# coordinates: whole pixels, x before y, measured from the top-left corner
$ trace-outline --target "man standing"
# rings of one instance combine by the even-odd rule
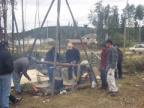
[[[119,49],[119,45],[117,43],[114,45],[117,51],[118,55],[118,60],[117,67],[120,80],[121,78],[122,80],[122,68],[121,64],[123,59],[123,55],[121,50]],[[117,72],[115,70],[115,78],[117,78]]]
[[[72,62],[77,64],[80,60],[80,53],[78,49],[74,48],[72,44],[70,43],[69,42],[68,47],[66,53],[66,59],[67,63],[72,63]],[[74,73],[76,77],[77,75],[78,66],[73,66],[75,67],[69,66],[68,71],[68,76],[70,81],[72,79],[72,75],[73,69],[74,67]],[[79,79],[78,84],[81,84],[81,79]]]
[[[117,67],[117,52],[113,45],[112,46],[112,42],[109,38],[106,42],[106,46],[109,48],[108,51],[107,63],[106,67],[106,71],[108,72],[107,76],[107,80],[109,88],[109,89],[110,92],[107,93],[112,95],[110,96],[116,95],[114,94],[118,92],[118,87],[116,86],[115,79],[114,75],[116,67]]]
[[[46,53],[46,57],[45,61],[49,61],[54,62],[55,51],[55,47],[52,47],[51,50],[50,50]],[[47,68],[49,76],[50,83],[52,83],[53,79],[53,69],[49,67],[52,67],[54,65],[50,64],[47,64]],[[57,52],[57,61],[59,61],[59,54]]]
[[[15,91],[16,89],[17,94],[21,94],[22,92],[20,85],[20,81],[22,76],[22,73],[30,82],[31,80],[31,79],[27,73],[27,71],[30,65],[34,64],[37,60],[33,57],[24,57],[19,59],[18,59],[14,61],[14,70],[12,74],[12,78],[14,83]]]
[[[108,89],[107,78],[107,73],[106,68],[107,60],[108,50],[105,45],[106,44],[102,44],[101,47],[102,51],[101,55],[101,59],[99,69],[101,73],[101,78],[102,84],[101,89],[103,89],[107,90]]]
[[[11,85],[11,74],[13,70],[13,63],[11,55],[7,49],[8,47],[8,42],[6,41],[4,41],[0,43],[1,48],[0,49],[0,108],[9,108],[9,100]]]

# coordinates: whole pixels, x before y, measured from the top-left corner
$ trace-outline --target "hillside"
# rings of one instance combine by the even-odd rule
[[[78,37],[76,33],[75,28],[72,26],[63,26],[60,28],[61,38],[65,39],[70,38],[68,39],[73,39],[73,38],[77,39]],[[92,28],[87,27],[87,28],[82,27],[78,27],[78,29],[80,33],[81,36],[84,36],[85,34],[94,33],[94,29]],[[56,26],[51,26],[49,27],[48,28],[48,37],[51,38],[55,39],[56,33]],[[36,34],[39,30],[39,28],[35,28],[37,29],[31,29],[33,30],[26,31],[25,36],[26,37],[32,37],[30,38],[35,37],[34,35],[34,31],[36,31]],[[39,38],[42,37],[44,39],[48,38],[47,37],[47,27],[43,27],[41,32]],[[21,32],[20,35],[22,35]]]

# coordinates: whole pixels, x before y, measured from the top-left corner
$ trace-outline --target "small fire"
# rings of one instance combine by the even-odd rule
[[[37,89],[34,85],[33,88],[36,93],[37,91],[38,93],[39,89]]]

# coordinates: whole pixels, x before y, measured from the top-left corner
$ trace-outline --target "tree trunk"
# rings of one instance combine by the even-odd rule
[[[21,55],[22,58],[23,56],[21,49],[21,46],[19,33],[17,23],[16,18],[14,13],[15,27],[16,25],[17,36],[19,47],[19,51]]]
[[[141,45],[141,20],[139,20],[139,42]]]

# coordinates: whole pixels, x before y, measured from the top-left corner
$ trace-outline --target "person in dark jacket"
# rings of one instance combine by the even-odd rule
[[[16,89],[17,94],[21,94],[22,92],[20,85],[20,81],[23,74],[30,82],[31,80],[31,79],[27,73],[27,71],[30,65],[35,64],[33,63],[37,62],[37,59],[33,57],[24,57],[19,59],[18,59],[14,61],[14,70],[12,74],[12,78],[14,83],[15,91]]]
[[[74,48],[72,44],[70,43],[69,42],[68,46],[67,50],[68,49],[66,52],[66,59],[67,63],[72,63],[72,62],[77,64],[80,60],[80,53],[78,49]],[[69,66],[68,71],[68,76],[70,81],[72,78],[72,73],[74,67],[74,73],[76,77],[77,75],[78,66],[73,66],[75,67]],[[78,84],[81,84],[81,76],[78,82]]]
[[[107,73],[106,68],[107,60],[108,50],[105,45],[106,44],[102,44],[101,47],[102,51],[101,55],[101,59],[99,69],[101,73],[101,78],[102,84],[101,89],[103,89],[107,90],[108,86],[107,81]]]
[[[50,50],[46,53],[46,57],[45,61],[49,61],[54,62],[55,51],[55,47],[52,47],[51,50]],[[47,68],[49,76],[50,83],[52,83],[53,79],[53,69],[49,67],[52,67],[54,65],[50,64],[47,64]],[[59,54],[57,52],[57,63],[59,60]]]
[[[119,78],[122,78],[122,68],[121,64],[123,59],[123,55],[121,50],[119,49],[119,45],[117,43],[114,45],[117,50],[118,56],[117,68],[118,70]],[[117,78],[117,72],[115,70],[115,78]]]
[[[13,63],[11,55],[7,49],[8,47],[8,42],[6,41],[2,41],[0,44],[0,108],[9,108],[9,100],[11,85],[11,74],[13,71]]]

